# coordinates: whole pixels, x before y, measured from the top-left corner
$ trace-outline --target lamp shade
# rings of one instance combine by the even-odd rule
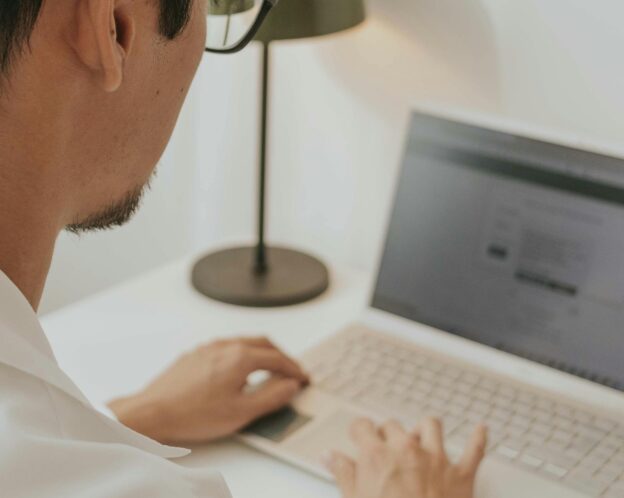
[[[356,26],[364,21],[366,16],[365,11],[364,0],[280,0],[267,17],[263,25],[255,36],[255,40],[267,43],[272,41],[307,38],[326,35],[342,31]]]
[[[248,11],[254,8],[255,3],[254,0],[209,0],[208,5],[208,15],[214,15],[223,16],[236,14]]]

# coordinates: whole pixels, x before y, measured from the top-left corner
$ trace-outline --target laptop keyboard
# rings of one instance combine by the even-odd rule
[[[464,446],[477,423],[485,423],[489,430],[488,455],[560,483],[591,496],[609,498],[624,498],[624,425],[612,419],[599,416],[510,383],[505,383],[487,373],[459,366],[418,349],[408,342],[360,329],[352,329],[325,342],[308,365],[317,387],[381,415],[393,417],[411,426],[425,416],[435,416],[443,420],[449,453],[455,457]]]

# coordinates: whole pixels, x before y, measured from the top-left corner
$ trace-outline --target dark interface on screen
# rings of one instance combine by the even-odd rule
[[[372,306],[573,374],[619,390],[624,390],[624,160],[420,114],[414,114]]]

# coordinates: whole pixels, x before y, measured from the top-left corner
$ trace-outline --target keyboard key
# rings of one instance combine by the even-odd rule
[[[534,410],[533,406],[524,404],[520,404],[518,405],[514,405],[515,411],[518,414],[526,418],[532,418],[532,414]]]
[[[572,440],[574,435],[570,432],[558,429],[552,433],[551,439],[560,442],[564,445],[567,446]]]
[[[458,417],[462,417],[465,413],[465,407],[458,404],[454,400],[447,404],[447,411],[453,415]]]
[[[555,405],[551,400],[541,398],[536,401],[536,406],[543,411],[547,412],[551,412],[553,409]]]
[[[582,411],[575,411],[573,415],[575,420],[584,424],[589,424],[591,423],[593,419],[592,415]]]
[[[478,387],[476,387],[473,391],[472,395],[475,399],[480,400],[484,402],[488,402],[488,408],[490,407],[489,402],[492,396],[492,392],[482,388]]]
[[[613,456],[617,449],[610,445],[601,443],[590,452],[592,456],[600,457],[600,458],[604,457],[605,461],[609,459]]]
[[[491,409],[490,405],[482,401],[477,400],[472,403],[472,404],[469,409],[474,412],[480,414],[484,415],[488,413]]]
[[[529,454],[524,453],[520,458],[520,461],[525,465],[531,468],[536,469],[540,467],[544,462],[544,461],[540,459]]]
[[[587,457],[583,459],[582,464],[582,468],[587,471],[593,473],[595,472],[603,466],[605,462],[602,460],[597,459],[589,457]]]
[[[516,426],[521,428],[525,431],[528,430],[528,429],[530,425],[530,421],[526,417],[518,415],[515,415],[511,417],[510,422],[511,425]]]
[[[535,402],[536,398],[537,397],[533,394],[525,392],[520,392],[516,397],[517,400],[522,403],[526,405],[531,405]]]
[[[447,402],[453,399],[453,391],[445,387],[442,387],[438,386],[434,388],[436,396],[441,399]]]
[[[444,371],[444,375],[453,379],[456,379],[462,375],[462,374],[461,370],[455,367],[448,365],[446,365]]]
[[[551,433],[552,428],[550,427],[546,424],[538,422],[534,422],[531,426],[531,433],[535,434],[542,437],[545,441],[548,437]]]
[[[492,393],[496,392],[499,386],[498,383],[490,379],[484,378],[482,378],[480,382],[480,386],[484,389],[488,390]]]
[[[480,382],[480,376],[472,372],[469,372],[462,376],[462,380],[466,383],[470,385],[474,385]]]
[[[618,498],[621,498],[624,494],[624,478],[622,478],[622,479],[613,484],[609,487],[609,491],[610,493],[614,493],[616,494]]]
[[[473,394],[472,393],[472,385],[463,381],[460,381],[460,382],[456,384],[456,390],[460,392],[469,395]]]
[[[509,419],[510,419],[512,415],[511,411],[505,408],[496,407],[491,411],[490,416],[490,418],[494,418],[499,420],[502,422],[507,423]]]
[[[543,446],[533,445],[526,449],[525,452],[552,464],[553,464],[568,471],[574,468],[577,462],[573,459],[565,456],[558,452]]]
[[[571,442],[570,447],[577,449],[584,453],[588,453],[592,448],[596,446],[597,442],[595,439],[591,439],[586,437],[577,437]]]
[[[465,420],[469,422],[473,425],[485,423],[486,421],[484,415],[474,412],[470,411],[464,415],[465,419]]]
[[[546,463],[542,469],[544,473],[552,477],[559,478],[563,478],[567,473],[568,475],[568,470],[564,468],[551,463]]]
[[[600,440],[606,436],[606,432],[596,427],[591,426],[587,425],[580,425],[582,426],[577,426],[576,431],[580,436],[584,436],[591,439],[596,441]]]
[[[616,465],[620,465],[624,470],[624,447],[622,447],[622,449],[611,458],[611,462],[615,463]]]
[[[507,446],[501,444],[495,450],[497,454],[505,458],[506,459],[512,460],[516,458],[520,453],[518,449]]]
[[[494,431],[490,430],[488,433],[487,442],[487,450],[491,450],[504,440],[508,436],[504,432],[500,431]]]
[[[601,469],[601,471],[612,473],[616,475],[617,476],[622,476],[624,480],[624,466],[620,463],[613,461],[615,460],[609,460]]]
[[[533,412],[533,417],[538,421],[545,424],[552,424],[553,414],[540,409],[538,409]]]
[[[617,425],[614,421],[608,419],[602,418],[596,418],[594,421],[594,425],[598,428],[606,432],[609,432],[613,430]]]
[[[516,438],[509,438],[505,440],[503,444],[508,447],[516,450],[520,453],[527,444],[526,441]]]
[[[523,435],[524,438],[531,444],[542,444],[544,440],[544,437],[540,435],[530,432]]]
[[[466,407],[470,405],[472,400],[471,399],[471,398],[463,394],[456,394],[454,398],[454,402],[459,405],[463,407]]]
[[[510,436],[518,438],[524,436],[527,430],[525,427],[520,427],[516,425],[511,425],[507,427],[507,432]]]
[[[572,431],[576,431],[577,427],[577,424],[570,419],[563,417],[559,416],[554,420],[553,425],[559,429],[563,430]]]
[[[570,447],[565,450],[565,454],[570,457],[578,461],[586,455],[586,452],[584,452],[574,447]]]
[[[512,388],[508,386],[501,386],[498,392],[498,393],[501,398],[514,399],[516,396],[516,391]]]
[[[564,452],[562,451],[566,449],[567,444],[562,442],[555,439],[550,439],[546,442],[546,446],[549,450]]]
[[[443,425],[444,431],[446,436],[450,435],[453,432],[462,424],[462,420],[460,418],[452,416],[443,416]]]
[[[595,475],[595,479],[608,485],[612,484],[612,483],[618,479],[621,474],[621,469],[617,469],[619,470],[602,468],[597,471]]]
[[[496,431],[501,432],[503,432],[506,426],[503,422],[498,419],[494,418],[488,418],[487,423],[488,428],[488,432],[491,433]]]

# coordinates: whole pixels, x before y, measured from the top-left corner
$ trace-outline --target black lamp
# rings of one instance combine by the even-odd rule
[[[363,0],[281,0],[272,8],[253,39],[262,43],[262,98],[260,136],[258,215],[258,238],[255,246],[232,248],[208,255],[199,260],[193,268],[192,281],[195,288],[204,295],[222,302],[251,307],[271,307],[298,304],[312,299],[322,294],[329,287],[329,273],[325,265],[314,257],[292,249],[267,246],[265,239],[266,217],[266,192],[269,76],[270,60],[270,44],[274,41],[315,37],[343,31],[356,26],[365,20],[365,10]],[[224,36],[223,47],[231,44],[227,40],[237,14],[242,15],[251,11],[259,0],[211,0],[215,5],[212,15],[220,22],[221,31],[211,30],[210,21],[208,27],[209,35],[220,39]]]

